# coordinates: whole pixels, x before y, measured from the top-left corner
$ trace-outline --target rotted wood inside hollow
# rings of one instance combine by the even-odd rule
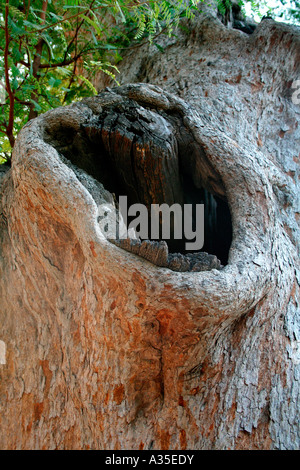
[[[118,197],[124,195],[128,196],[128,204],[141,203],[147,207],[150,215],[151,204],[166,204],[170,207],[174,204],[205,204],[205,243],[202,251],[217,255],[208,262],[203,263],[204,269],[218,268],[227,263],[232,231],[230,213],[226,200],[222,180],[208,160],[204,150],[197,145],[183,123],[179,115],[165,113],[164,111],[143,107],[134,101],[126,99],[116,104],[101,108],[101,112],[82,126],[81,131],[74,134],[66,145],[62,145],[56,134],[56,148],[73,163],[86,171],[103,184],[106,189]],[[197,264],[200,270],[199,260],[190,256],[182,258],[182,255],[187,255],[185,248],[186,239],[176,240],[171,226],[171,237],[167,241],[168,262],[163,265],[175,270],[193,270]],[[133,247],[123,242],[118,245],[154,262],[158,245],[151,243],[138,248],[137,244]],[[183,254],[174,258],[176,252]],[[152,249],[156,253],[150,255]]]

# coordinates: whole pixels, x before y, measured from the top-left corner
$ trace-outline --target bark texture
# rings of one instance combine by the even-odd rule
[[[100,93],[97,97],[49,112],[27,124],[18,137],[10,170],[0,172],[1,197],[0,264],[1,268],[0,447],[6,449],[296,449],[300,448],[299,411],[300,354],[299,349],[299,282],[297,205],[299,150],[298,107],[291,102],[291,84],[299,72],[299,30],[269,21],[262,22],[251,36],[224,27],[215,17],[203,15],[192,30],[166,46],[166,53],[158,56],[152,48],[127,58],[122,71],[123,82],[147,81],[155,84],[130,84]],[[227,261],[222,268],[198,272],[174,272],[112,244],[101,230],[97,205],[114,203],[113,192],[122,182],[122,162],[134,172],[136,162],[143,162],[143,151],[133,159],[138,137],[144,150],[151,147],[151,155],[161,155],[153,150],[159,133],[166,144],[157,179],[149,180],[142,171],[138,179],[144,189],[138,195],[129,192],[140,187],[129,182],[125,189],[135,198],[157,195],[160,202],[167,197],[185,198],[187,193],[180,177],[185,173],[189,183],[206,194],[210,201],[225,201],[231,212],[232,240]],[[145,130],[133,129],[129,145],[127,124],[119,119],[121,106],[144,115]],[[173,160],[175,154],[179,164],[164,167],[162,163]],[[159,182],[169,171],[176,179]],[[107,161],[111,162],[117,184],[113,181]],[[111,113],[119,114],[112,124]],[[122,157],[130,154],[130,164]]]

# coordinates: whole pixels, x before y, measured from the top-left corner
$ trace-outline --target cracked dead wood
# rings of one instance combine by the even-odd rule
[[[191,99],[192,87],[187,87],[185,99],[156,85],[133,83],[104,91],[94,98],[46,113],[25,126],[16,140],[11,170],[0,172],[1,196],[1,264],[1,338],[5,345],[0,367],[1,448],[71,449],[299,449],[299,395],[298,308],[299,282],[295,196],[298,188],[286,169],[295,145],[287,139],[284,156],[281,137],[271,139],[268,124],[260,117],[252,134],[240,135],[240,124],[248,116],[249,125],[255,122],[252,108],[258,99],[276,99],[282,78],[273,76],[273,90],[259,90],[260,96],[246,93],[253,77],[247,76],[235,81],[228,76],[229,91],[222,96],[229,101],[235,86],[244,86],[244,110],[238,123],[231,107],[223,126],[218,102]],[[215,259],[220,258],[223,264],[207,265],[207,271],[173,270],[158,262],[158,250],[151,248],[151,262],[132,250],[132,241],[127,251],[108,240],[99,223],[99,204],[115,205],[115,197],[124,191],[133,202],[168,203],[203,200],[208,208],[205,218],[211,240],[206,251]],[[210,56],[220,54],[223,46],[217,42],[223,32],[235,51],[246,47],[254,55],[256,40],[276,44],[277,33],[285,41],[281,26],[266,24],[249,38],[238,31],[227,31],[216,19],[205,17],[202,26],[202,55],[210,39]],[[273,121],[297,115],[288,95],[280,112],[275,105]],[[171,245],[168,253],[178,266],[189,256]],[[163,69],[173,59],[176,51],[173,45],[159,65]],[[291,57],[300,37],[292,31],[288,39]],[[258,128],[267,148],[252,137]],[[227,68],[235,60],[227,50]],[[290,58],[290,78],[297,73]],[[278,149],[277,158],[266,149]],[[156,81],[148,63],[147,74]],[[260,67],[265,62],[260,51]],[[269,61],[264,74],[270,74]]]

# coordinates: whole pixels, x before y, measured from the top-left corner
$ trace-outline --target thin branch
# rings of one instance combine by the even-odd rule
[[[74,57],[72,58],[65,61],[64,61],[54,64],[46,63],[48,64],[42,64],[40,65],[40,69],[47,69],[52,68],[63,67],[71,64],[78,60],[81,54],[81,53]]]
[[[30,9],[30,2],[31,4],[30,0],[28,0],[27,8],[26,15],[26,19],[27,21]],[[24,8],[25,6],[25,0],[24,1]]]
[[[90,7],[83,11],[80,11],[77,13],[68,17],[62,19],[58,21],[37,30],[28,32],[28,34],[39,34],[44,31],[60,24],[78,17],[82,15],[85,15],[91,11]],[[125,6],[129,9],[133,9],[138,7],[141,5],[147,4],[147,1],[143,2],[138,2],[133,1],[132,4]],[[102,9],[108,9],[107,5],[101,5],[97,7],[94,7],[94,11]]]
[[[64,60],[58,63],[54,64],[55,63],[40,64],[40,69],[45,69],[61,67],[67,66],[74,63],[75,62],[84,55],[89,52],[90,52],[96,48],[94,47],[91,48],[86,46],[78,52],[75,56],[67,60]]]
[[[20,64],[26,66],[24,67],[30,68],[30,63],[26,62],[22,60],[19,60],[19,62]]]
[[[26,74],[24,78],[21,83],[20,82],[16,90],[15,91],[16,94],[21,88],[25,82],[28,76],[28,72],[26,72]],[[16,99],[18,98],[16,97],[15,97]]]
[[[22,100],[17,97],[15,97],[15,100],[19,103],[26,106],[32,106],[32,103],[30,101],[26,101]]]
[[[72,39],[68,45],[66,50],[64,58],[66,59],[68,53],[74,41],[77,41],[78,35],[80,29],[84,23],[85,19],[83,18],[79,25],[78,22],[78,17],[77,20],[77,25],[75,33]],[[89,7],[89,12],[90,12],[92,8],[94,3],[95,3],[95,0],[92,0],[92,1]]]
[[[73,63],[75,64],[74,65],[72,74],[69,81],[68,88],[69,90],[71,86],[74,81],[74,78],[76,74],[77,65],[77,61]],[[63,103],[63,104],[65,103],[68,95],[68,91],[67,90],[64,96]]]
[[[9,98],[9,119],[8,124],[6,128],[6,133],[12,148],[14,147],[15,139],[13,134],[14,116],[14,111],[15,97],[10,85],[9,72],[9,64],[8,60],[9,54],[9,48],[10,38],[8,25],[9,5],[9,0],[6,0],[5,11],[5,45],[4,56],[5,78],[6,88]]]
[[[41,38],[38,43],[36,47],[36,50],[35,55],[33,61],[32,68],[33,74],[32,72],[33,77],[37,79],[38,75],[38,72],[40,68],[41,64],[42,51],[44,43],[44,39],[42,38]],[[46,14],[48,6],[48,0],[44,0],[42,6],[42,10],[40,16],[42,23],[45,23],[46,18]],[[35,107],[33,103],[31,103],[31,106],[28,118],[30,120],[36,117],[37,117],[37,113],[35,109]],[[35,103],[38,99],[38,95],[36,91],[34,91],[31,96],[31,98]]]
[[[58,21],[39,29],[38,29],[35,31],[28,32],[28,34],[39,34],[44,31],[58,25],[62,23],[78,17],[81,15],[84,15],[90,12],[90,11],[89,7],[88,9],[78,12],[78,13],[68,17],[62,19]],[[108,8],[105,6],[98,6],[100,7],[96,7],[95,10],[98,9]]]

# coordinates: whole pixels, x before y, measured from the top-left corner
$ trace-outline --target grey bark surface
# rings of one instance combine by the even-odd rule
[[[162,55],[147,46],[125,59],[121,72],[123,87],[103,92],[97,97],[49,112],[29,123],[18,135],[11,170],[1,173],[1,254],[0,259],[1,339],[6,345],[5,362],[0,364],[1,448],[98,449],[300,449],[299,408],[300,353],[298,220],[299,211],[299,106],[292,103],[291,83],[299,77],[299,29],[264,20],[251,36],[226,28],[214,17],[205,14],[181,38],[168,43]],[[174,134],[179,150],[179,158],[195,184],[226,200],[231,210],[233,237],[226,266],[201,272],[177,272],[156,265],[109,242],[99,228],[97,204],[113,202],[113,196],[106,186],[95,159],[96,152],[82,140],[82,129],[92,129],[106,106],[128,100],[145,113],[151,111],[159,122],[163,115],[167,126],[180,125]]]

